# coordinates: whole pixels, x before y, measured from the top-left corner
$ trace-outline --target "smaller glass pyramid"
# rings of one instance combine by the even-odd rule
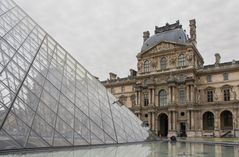
[[[19,7],[12,0],[0,0],[0,102],[0,151],[12,149],[39,148],[66,146],[90,145],[122,143],[144,141],[148,136],[148,128],[142,127],[142,122],[131,112],[126,107],[121,105],[105,88],[100,82],[96,79],[50,36],[37,24]]]

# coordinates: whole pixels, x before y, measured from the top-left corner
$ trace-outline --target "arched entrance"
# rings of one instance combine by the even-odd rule
[[[205,112],[203,115],[203,130],[214,130],[214,114],[213,113],[208,111],[209,112]]]
[[[227,111],[223,111],[220,116],[221,126],[221,130],[232,130],[233,128],[233,117],[231,112],[226,110]]]
[[[160,113],[158,120],[159,118],[159,135],[163,137],[166,137],[168,134],[168,116],[166,114],[162,113],[161,115]]]

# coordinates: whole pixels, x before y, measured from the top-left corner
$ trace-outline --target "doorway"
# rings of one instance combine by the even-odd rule
[[[186,133],[186,123],[185,122],[181,122],[180,125],[180,137],[186,137],[187,136]]]
[[[160,125],[159,135],[162,137],[167,137],[168,133],[168,116],[167,115],[163,113],[164,114],[160,114],[159,117],[159,127]]]

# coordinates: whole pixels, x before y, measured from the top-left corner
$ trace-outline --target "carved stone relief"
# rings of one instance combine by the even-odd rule
[[[169,60],[170,64],[174,66],[176,63],[177,56],[174,54],[175,55],[171,55],[169,58]]]
[[[153,69],[156,69],[158,65],[158,61],[157,58],[153,58],[151,62],[151,65]]]
[[[138,70],[139,71],[143,70],[142,69],[143,63],[140,61],[139,60],[137,64]]]
[[[133,107],[134,106],[136,105],[136,100],[135,102],[136,97],[135,94],[132,94],[130,97],[130,99]]]
[[[193,53],[190,51],[186,53],[186,58],[190,66],[191,64],[192,66],[193,57]]]

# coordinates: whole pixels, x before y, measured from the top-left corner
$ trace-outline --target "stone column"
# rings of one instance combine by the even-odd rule
[[[214,121],[214,134],[216,137],[220,137],[220,119],[219,110],[217,110],[216,112],[215,110]]]
[[[169,114],[168,119],[168,130],[171,131],[172,129],[172,122],[171,124],[172,120],[171,122],[172,117],[171,112],[170,110],[169,112],[168,116]]]
[[[152,91],[152,103],[155,107],[155,88],[153,88]]]
[[[150,128],[152,128],[151,119],[151,112],[148,112],[148,123]]]
[[[192,109],[191,114],[191,130],[195,130],[194,121],[194,111]]]
[[[172,86],[172,102],[175,103],[176,101],[176,91],[175,86]]]
[[[153,104],[152,103],[152,89],[150,87],[149,92],[149,105]]]
[[[152,112],[152,130],[155,131],[155,114],[156,113]]]
[[[136,95],[137,97],[137,101],[136,99],[137,102],[136,103],[139,107],[139,91],[138,90]]]
[[[172,102],[172,87],[170,85],[168,88],[169,93],[168,91],[168,103],[171,104]]]
[[[190,114],[190,110],[188,110],[187,113],[187,129],[185,130],[191,130],[191,126],[190,123],[191,119]]]
[[[187,103],[190,102],[190,97],[189,99],[190,95],[190,90],[189,92],[190,88],[189,86],[191,85],[187,85],[186,88],[186,101]]]
[[[176,111],[174,111],[173,114],[173,130],[176,131],[176,123],[177,125],[176,120]]]
[[[139,106],[141,106],[141,92],[139,90]]]
[[[195,94],[194,85],[191,85],[191,102],[194,103],[195,101]]]

